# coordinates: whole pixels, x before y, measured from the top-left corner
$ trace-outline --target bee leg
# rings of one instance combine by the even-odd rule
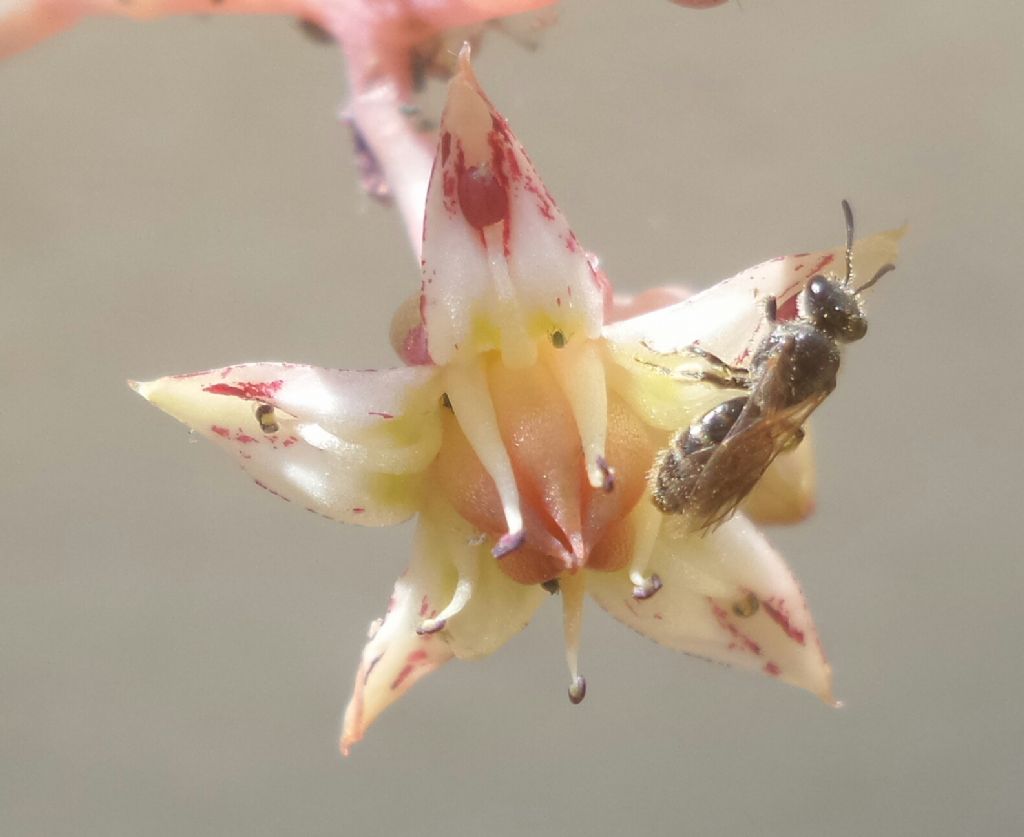
[[[701,383],[708,383],[722,388],[733,389],[750,389],[749,371],[739,367],[731,367],[723,363],[721,368],[715,371],[704,369],[672,369],[635,355],[634,361],[642,365],[650,367],[676,380],[686,379]]]
[[[709,381],[713,383],[718,383],[723,386],[742,388],[749,388],[749,369],[729,364],[713,353],[700,346],[694,344],[687,347],[684,351],[705,361],[714,369],[713,373],[704,373]]]

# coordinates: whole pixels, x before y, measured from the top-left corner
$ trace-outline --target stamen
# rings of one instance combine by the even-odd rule
[[[566,649],[566,657],[571,679],[568,694],[570,701],[574,704],[578,704],[584,699],[586,692],[586,681],[579,673],[579,647],[582,622],[582,613],[585,589],[585,575],[581,573],[567,573],[560,578],[563,607],[563,625]]]
[[[494,482],[502,505],[508,530],[491,551],[498,559],[522,545],[525,535],[518,491],[510,459],[501,437],[494,407],[488,387],[483,360],[479,359],[467,364],[451,364],[446,371],[446,392],[463,433],[485,469]]]
[[[608,402],[604,367],[598,354],[598,349],[592,342],[586,341],[575,347],[571,346],[560,352],[550,353],[550,365],[570,405],[578,430],[584,453],[588,481],[591,486],[611,493],[615,486],[614,470],[604,457],[607,432]]]
[[[448,605],[435,616],[422,621],[417,630],[417,634],[426,635],[438,632],[446,626],[447,621],[461,612],[472,596],[478,575],[477,551],[470,549],[451,551],[450,556],[458,571],[458,579],[455,590]]]
[[[279,425],[276,420],[274,408],[268,404],[261,403],[256,407],[255,414],[258,422],[262,431],[267,434],[273,434],[279,432]]]
[[[633,556],[629,571],[629,579],[634,586],[633,597],[638,600],[646,600],[659,591],[663,584],[656,574],[647,575],[647,570],[660,529],[663,516],[653,504],[642,499],[630,514],[634,530],[634,539]]]

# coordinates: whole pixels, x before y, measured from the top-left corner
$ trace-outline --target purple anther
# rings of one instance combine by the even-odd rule
[[[509,532],[500,538],[492,550],[492,554],[495,558],[499,559],[521,547],[525,540],[525,530],[521,529],[514,532]]]
[[[446,620],[428,619],[429,620],[424,620],[416,630],[416,633],[421,636],[430,635],[435,633],[445,628],[446,624]]]
[[[568,689],[568,696],[570,701],[573,705],[577,705],[582,702],[586,695],[587,686],[585,678],[581,676],[577,676]]]
[[[634,586],[633,593],[633,598],[637,600],[645,600],[650,598],[662,588],[662,583],[658,575],[652,574],[649,578],[645,579],[643,583]]]
[[[604,456],[598,456],[596,460],[596,464],[602,475],[602,489],[607,493],[613,492],[615,485],[615,470],[608,463]]]

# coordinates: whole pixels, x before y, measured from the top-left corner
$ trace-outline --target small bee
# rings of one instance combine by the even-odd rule
[[[701,416],[689,428],[679,431],[657,458],[649,477],[653,502],[662,512],[688,516],[690,531],[708,533],[728,519],[778,455],[798,445],[804,434],[802,427],[811,414],[835,388],[840,361],[839,345],[864,338],[867,327],[860,294],[895,267],[890,264],[882,266],[871,280],[855,290],[852,285],[853,216],[848,202],[842,202],[846,223],[846,277],[818,275],[812,277],[798,299],[798,316],[790,322],[778,322],[775,297],[766,299],[766,316],[770,329],[753,354],[749,368],[733,367],[697,346],[689,351],[706,361],[712,370],[700,378],[720,386],[747,390],[747,394],[731,398]]]

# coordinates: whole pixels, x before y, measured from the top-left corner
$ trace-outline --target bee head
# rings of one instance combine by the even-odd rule
[[[802,294],[802,311],[807,320],[816,328],[839,342],[847,343],[859,340],[865,336],[867,329],[867,323],[858,293],[846,283],[841,283],[822,275],[818,275],[811,278]]]

